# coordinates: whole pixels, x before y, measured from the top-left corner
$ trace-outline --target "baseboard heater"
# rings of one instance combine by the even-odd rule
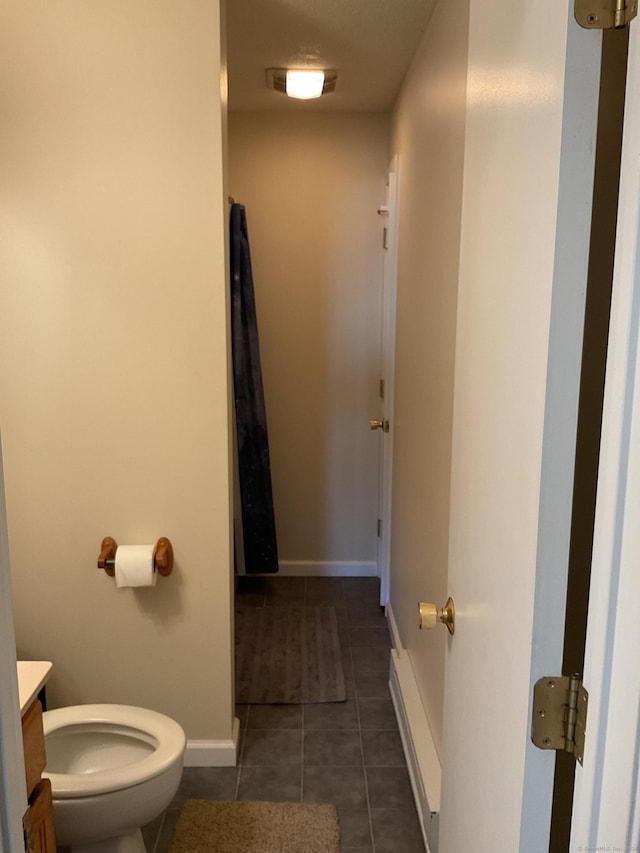
[[[397,719],[419,819],[428,853],[438,853],[438,839],[441,781],[441,766],[408,654],[400,645],[396,626],[390,606],[387,613],[395,648],[391,651],[389,685]]]

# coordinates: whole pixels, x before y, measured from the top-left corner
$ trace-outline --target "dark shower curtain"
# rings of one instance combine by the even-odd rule
[[[278,571],[278,562],[267,425],[260,359],[256,311],[245,209],[243,205],[232,203],[230,214],[231,322],[233,366],[239,481],[241,501],[245,567],[246,573],[274,573]]]

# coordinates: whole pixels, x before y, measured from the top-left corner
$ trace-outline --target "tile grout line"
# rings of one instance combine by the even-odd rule
[[[240,763],[238,763],[237,774],[234,793],[234,802],[238,801],[240,782],[242,770]]]
[[[300,803],[304,803],[304,757],[305,735],[305,707],[303,702],[301,705],[301,751],[300,774]],[[303,586],[303,591],[302,604],[303,608],[308,607],[308,580],[305,576]]]
[[[306,736],[305,719],[305,706],[303,702],[301,709],[301,724],[302,728],[301,747],[301,765],[300,788],[300,799],[301,803],[304,803],[304,773],[305,769],[304,752]],[[309,607],[309,579],[305,577],[304,582],[304,590],[303,607]]]
[[[305,706],[303,703],[301,706],[301,759],[300,782],[300,802],[304,803],[304,756],[305,734]]]
[[[157,853],[160,839],[162,831],[166,818],[167,813],[167,809],[164,810],[160,824],[152,850],[152,853]]]
[[[236,780],[234,796],[234,801],[238,801],[239,790],[242,771],[242,760],[244,755],[244,751],[246,743],[246,737],[249,727],[249,719],[251,711],[251,705],[247,704],[247,712],[245,720],[244,732],[241,738],[241,745],[238,757],[238,762],[237,766],[238,770]]]
[[[354,699],[358,724],[358,730],[362,759],[362,765],[366,803],[372,849],[372,853],[375,853],[375,843],[369,793],[368,781],[365,762],[364,746],[359,704],[355,682],[355,670],[353,666],[353,659],[351,649],[351,643],[349,643],[349,652],[351,660],[352,671],[354,679]]]

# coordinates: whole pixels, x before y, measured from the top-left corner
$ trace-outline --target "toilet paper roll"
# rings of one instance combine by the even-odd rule
[[[155,545],[133,545],[131,546],[121,546],[117,548],[115,558],[115,578],[117,587],[150,587],[156,585],[157,575],[154,562]]]

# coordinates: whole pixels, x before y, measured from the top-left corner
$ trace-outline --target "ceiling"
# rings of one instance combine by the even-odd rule
[[[391,108],[436,0],[227,0],[227,36],[229,83],[229,109],[234,110],[274,110],[387,111]],[[335,92],[313,101],[296,101],[266,87],[266,69],[294,66],[338,70],[338,78]]]

